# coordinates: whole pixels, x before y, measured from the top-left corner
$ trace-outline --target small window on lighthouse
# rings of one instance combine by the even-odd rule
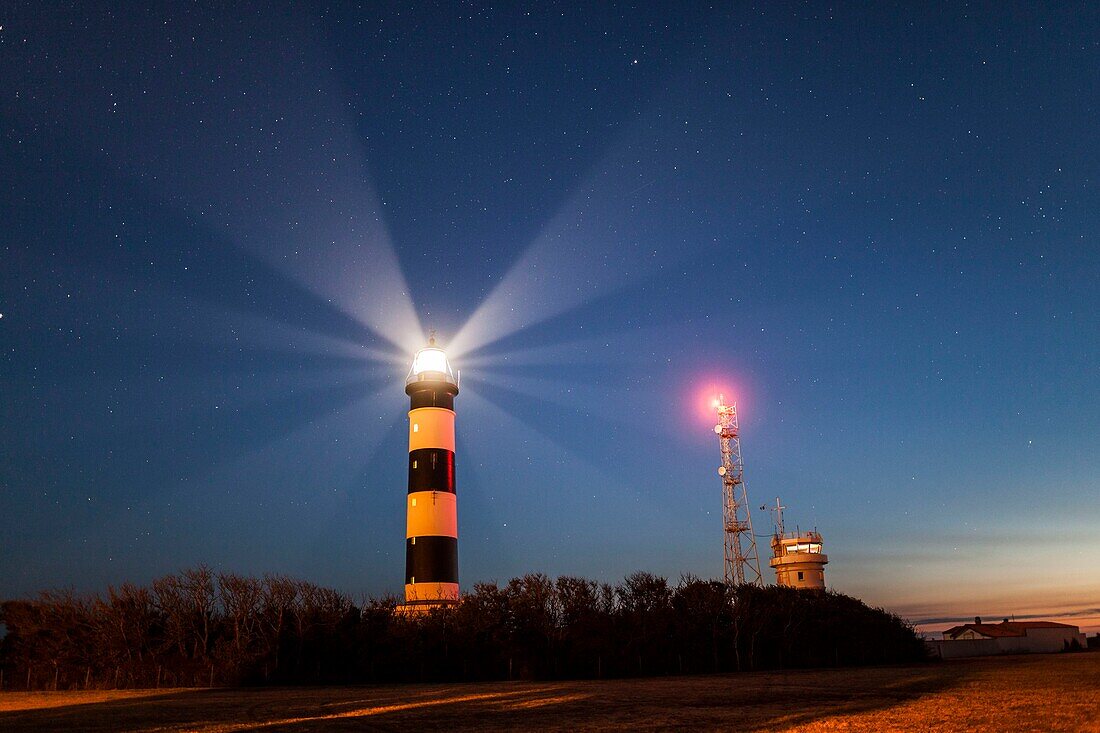
[[[413,432],[415,433],[419,432],[419,426],[418,424],[414,424],[413,427]]]
[[[412,468],[415,469],[417,468],[417,460],[414,460],[412,464]]]
[[[804,579],[804,573],[800,571],[797,575],[799,581],[803,581]]]
[[[412,499],[411,500],[411,506],[415,507],[417,504],[417,500],[418,499],[414,498]]]

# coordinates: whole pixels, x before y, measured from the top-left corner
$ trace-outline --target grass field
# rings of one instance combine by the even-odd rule
[[[907,667],[807,671],[609,681],[257,689],[204,689],[106,692],[0,693],[0,730],[184,731],[445,730],[653,730],[658,729],[848,731],[1100,731],[1100,653],[989,658]]]

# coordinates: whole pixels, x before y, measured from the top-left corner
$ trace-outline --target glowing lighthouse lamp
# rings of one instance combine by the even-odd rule
[[[409,457],[406,547],[405,608],[410,611],[424,610],[455,603],[459,598],[455,469],[455,422],[454,397],[459,393],[459,379],[451,368],[444,351],[435,345],[435,338],[432,332],[428,345],[415,355],[405,388],[412,404],[409,413]]]

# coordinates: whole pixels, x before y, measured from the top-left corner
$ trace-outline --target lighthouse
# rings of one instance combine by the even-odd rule
[[[407,610],[424,610],[457,602],[459,593],[458,579],[457,518],[455,471],[455,422],[454,399],[459,391],[459,380],[451,368],[444,351],[435,345],[434,334],[429,337],[428,345],[415,355],[404,389],[410,398],[405,590]]]

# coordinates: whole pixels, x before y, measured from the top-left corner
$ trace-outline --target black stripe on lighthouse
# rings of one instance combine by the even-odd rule
[[[455,494],[455,456],[453,451],[441,448],[423,448],[409,451],[408,493],[413,493],[421,491],[443,491]]]
[[[458,542],[456,537],[432,536],[423,536],[406,539],[406,584],[418,583],[458,583]]]
[[[419,389],[410,393],[411,403],[411,409],[415,409],[425,407],[440,407],[452,410],[454,409],[454,393],[446,390],[433,388],[430,387],[425,389]]]

